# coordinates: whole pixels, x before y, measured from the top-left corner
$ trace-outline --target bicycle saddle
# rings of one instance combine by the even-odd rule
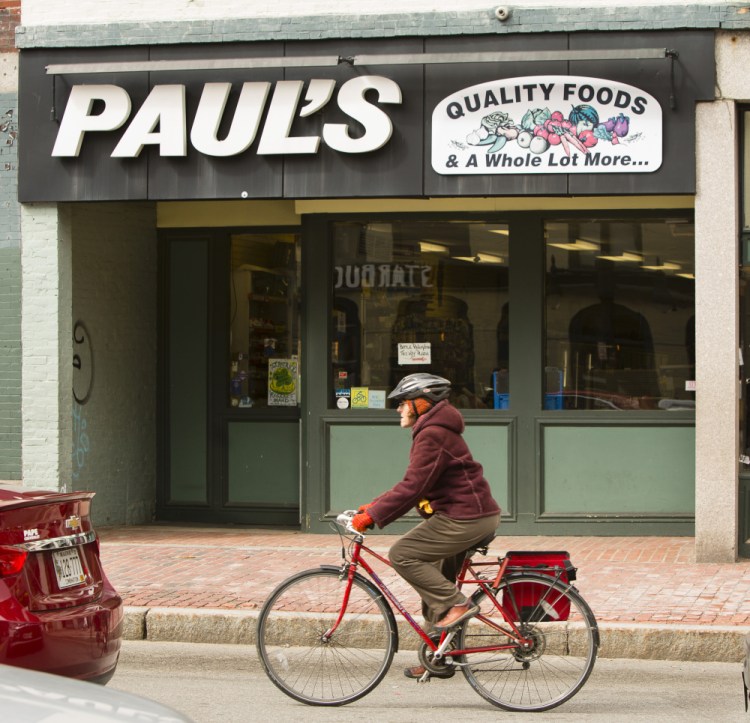
[[[483,539],[473,545],[465,551],[465,554],[470,556],[476,552],[481,552],[485,555],[489,546],[495,538],[495,533],[493,532],[484,537]]]

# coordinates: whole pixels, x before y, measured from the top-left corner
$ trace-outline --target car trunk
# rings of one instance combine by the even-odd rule
[[[17,597],[24,600],[30,612],[43,612],[83,605],[98,600],[102,592],[103,578],[99,562],[96,540],[90,518],[90,506],[93,493],[55,493],[18,490],[16,498],[0,500],[0,546],[25,549],[27,554],[24,566],[15,577]]]

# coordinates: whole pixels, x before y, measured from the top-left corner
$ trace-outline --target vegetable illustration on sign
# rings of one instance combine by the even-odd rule
[[[298,362],[297,358],[270,358],[268,369],[268,406],[296,406],[297,400]]]
[[[439,103],[433,114],[432,162],[435,171],[442,174],[470,174],[638,172],[653,172],[662,165],[662,112],[657,100],[638,88],[599,79],[565,76],[539,76],[489,82],[456,92]]]

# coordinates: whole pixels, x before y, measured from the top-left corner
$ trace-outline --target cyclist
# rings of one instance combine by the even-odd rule
[[[464,421],[460,412],[448,401],[451,385],[450,380],[428,373],[416,373],[405,376],[387,397],[398,402],[401,428],[412,428],[412,444],[408,466],[402,480],[370,503],[361,506],[352,521],[353,527],[362,533],[375,524],[381,529],[415,507],[424,521],[400,538],[389,551],[389,558],[394,568],[421,596],[423,617],[438,630],[449,629],[477,614],[480,608],[471,605],[454,583],[466,550],[494,532],[499,523],[500,509],[492,495],[481,465],[474,460],[463,437]],[[403,671],[408,678],[421,678],[426,671],[421,665]],[[448,667],[445,672],[435,677],[451,677],[455,671]]]

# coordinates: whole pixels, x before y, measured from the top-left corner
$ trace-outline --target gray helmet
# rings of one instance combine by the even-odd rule
[[[398,401],[414,399],[420,397],[424,397],[436,403],[447,398],[450,393],[451,382],[444,378],[428,373],[421,372],[411,374],[403,378],[387,397]]]

